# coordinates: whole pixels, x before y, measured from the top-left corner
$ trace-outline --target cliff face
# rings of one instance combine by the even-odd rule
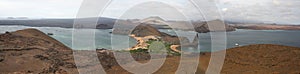
[[[152,35],[150,36],[157,36],[161,38],[163,42],[164,41],[165,41],[172,44],[180,45],[180,39],[183,41],[187,41],[188,39],[184,37],[180,37],[169,35],[169,34],[158,31],[157,29],[149,25],[145,24],[140,24],[142,25],[138,25],[135,29],[133,29],[131,34],[133,34],[138,37],[143,37]]]
[[[135,27],[137,28],[133,29],[131,34],[133,34],[137,36],[138,37],[142,37],[151,35],[158,36],[163,36],[163,33],[160,32],[155,28],[149,25],[145,24],[142,24],[137,26]]]

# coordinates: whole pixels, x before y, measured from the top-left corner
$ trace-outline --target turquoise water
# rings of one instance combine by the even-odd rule
[[[252,44],[277,44],[291,46],[300,47],[300,31],[295,31],[275,30],[244,30],[238,29],[237,31],[231,32],[227,32],[227,48],[230,48],[235,47],[236,42],[242,46]],[[38,27],[18,26],[0,26],[0,33],[4,33],[6,31],[14,31],[23,29],[28,28],[35,28],[40,30],[44,32],[45,33],[54,33],[52,37],[58,40],[66,45],[70,47],[72,47],[72,28],[49,27]],[[111,35],[109,32],[113,31],[110,29],[85,29],[88,30],[94,30],[95,32],[95,48],[101,48],[112,49],[111,44]],[[210,51],[211,47],[211,42],[210,33],[200,33],[199,35],[200,47],[201,51],[208,52]],[[134,39],[130,38],[129,40],[129,44],[128,48],[129,47],[133,46],[136,42]],[[173,35],[176,35],[174,31],[170,30],[159,30]],[[87,47],[76,47],[75,50],[84,49],[90,49]],[[128,44],[127,42],[122,42],[123,38],[116,38],[121,40],[120,41],[119,43],[124,44]],[[123,35],[117,35],[125,38],[127,36]],[[216,49],[219,50],[224,50],[222,49]],[[183,32],[187,32],[185,31],[180,31]]]

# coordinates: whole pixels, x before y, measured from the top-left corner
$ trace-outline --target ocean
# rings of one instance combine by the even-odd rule
[[[276,44],[289,46],[300,47],[300,31],[282,30],[250,30],[238,29],[235,31],[226,33],[227,43],[227,47],[225,48],[232,48],[237,46],[234,44],[240,44],[238,45],[243,46],[253,44]],[[86,30],[91,30],[95,31],[95,44],[90,47],[75,47],[72,46],[72,33],[73,29],[71,28],[50,27],[34,27],[13,25],[4,25],[0,26],[0,33],[4,33],[7,31],[11,32],[14,31],[29,28],[35,28],[40,30],[45,33],[51,33],[55,34],[51,36],[74,50],[89,50],[92,48],[91,47],[98,48],[112,49],[111,44],[111,37],[112,37],[111,33],[112,29],[83,29]],[[211,34],[209,33],[197,33],[199,34],[199,38],[200,44],[199,44],[201,52],[208,52],[212,51],[211,48]],[[129,36],[123,35],[117,35],[124,38],[116,38],[121,40],[120,41],[119,43],[126,45],[127,43],[128,47],[130,47],[136,44],[135,40],[129,37],[129,43],[127,42],[123,42],[122,40]],[[159,31],[161,31],[172,35],[176,35],[176,33],[172,30],[163,29]],[[216,51],[219,50],[225,50],[223,49],[215,49]],[[189,49],[189,51],[193,51],[193,49]],[[181,32],[188,32],[186,31],[178,31]],[[117,41],[119,40],[115,40],[113,41]],[[84,36],[86,35],[81,35]],[[123,49],[118,49],[121,50]]]

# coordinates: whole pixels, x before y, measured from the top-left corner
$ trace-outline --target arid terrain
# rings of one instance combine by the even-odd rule
[[[79,55],[86,59],[90,52],[95,53],[95,52],[84,50],[72,50],[56,40],[50,37],[38,30],[34,29],[27,29],[14,32],[2,34],[0,36],[0,73],[6,74],[11,73],[28,73],[57,74],[76,74],[78,73],[77,69],[90,69],[84,71],[92,71],[84,73],[90,73],[96,69],[95,66],[100,66],[93,64],[89,64],[82,66],[78,66],[74,63],[74,59],[73,52],[82,52],[83,54]],[[267,44],[258,44],[254,45],[243,46],[229,49],[226,50],[226,55],[223,67],[221,73],[224,74],[300,74],[300,48],[287,46]],[[98,58],[102,66],[108,74],[132,74],[122,68],[121,68],[114,58],[113,51],[104,49],[98,49],[97,52]],[[168,56],[164,64],[155,74],[172,74],[176,72],[179,62],[181,56]],[[201,53],[199,60],[200,64],[198,65],[197,74],[205,72],[209,64],[211,53]],[[132,55],[134,59],[140,62],[147,62],[151,56],[147,53],[135,53],[130,55]],[[95,62],[95,60],[82,60],[83,63],[90,63]],[[122,60],[127,61],[128,58],[121,58]],[[121,63],[125,65],[128,63]],[[187,62],[190,59],[186,59]],[[217,52],[211,52],[214,53],[219,53]]]

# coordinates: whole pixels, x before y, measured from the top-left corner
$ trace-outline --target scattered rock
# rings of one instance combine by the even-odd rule
[[[6,31],[5,34],[10,34],[10,32]]]
[[[2,55],[0,55],[0,62],[4,61],[4,58],[6,58]]]
[[[77,68],[75,64],[74,63],[66,62],[65,62],[63,66],[67,68]]]
[[[49,58],[41,55],[36,55],[32,57],[37,58],[44,61],[47,60],[49,60]]]
[[[16,53],[11,53],[12,56],[19,56],[23,54],[19,52],[14,52]]]

